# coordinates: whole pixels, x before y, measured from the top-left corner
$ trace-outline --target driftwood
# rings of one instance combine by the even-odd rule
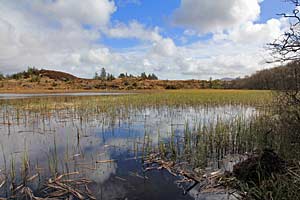
[[[111,163],[116,161],[114,160],[99,160],[101,161],[96,161],[96,163],[99,163],[97,164],[102,163]]]
[[[183,167],[189,164],[187,163],[176,163],[173,161],[167,161],[161,158],[159,154],[151,154],[145,162],[144,160],[144,171],[155,170],[162,170],[162,169],[166,170],[171,174],[174,176],[182,178],[176,183],[192,183],[186,190],[185,188],[185,192],[187,192],[194,188],[196,185],[200,184],[201,186],[200,187],[201,193],[211,192],[216,189],[225,191],[224,183],[223,181],[225,177],[224,173],[220,170],[214,172],[201,174],[196,172],[193,170],[189,170],[188,167]]]
[[[79,175],[79,172],[70,172],[72,173],[62,174],[50,179],[45,182],[43,188],[36,192],[33,192],[31,188],[27,185],[21,184],[15,187],[15,188],[12,192],[13,195],[8,198],[0,198],[0,200],[18,199],[41,200],[51,200],[70,199],[74,199],[81,200],[90,199],[94,200],[96,199],[92,194],[87,185],[92,182],[87,179],[83,178],[79,178],[69,179],[69,177],[75,175]],[[27,182],[32,181],[39,176],[38,175],[34,175],[27,179]],[[2,186],[6,183],[4,182]]]

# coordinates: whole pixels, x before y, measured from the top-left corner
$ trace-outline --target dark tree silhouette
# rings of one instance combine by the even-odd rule
[[[285,13],[279,14],[283,17],[288,19],[290,23],[290,27],[280,38],[276,40],[272,43],[268,45],[272,53],[273,58],[274,58],[273,62],[290,62],[293,66],[289,68],[288,73],[281,74],[281,87],[277,91],[277,107],[281,120],[281,130],[283,133],[286,132],[287,137],[290,137],[294,143],[300,144],[300,87],[299,89],[300,81],[300,12],[300,0],[285,0],[286,2],[291,3],[294,7],[291,13]]]
[[[103,68],[102,67],[100,76],[101,80],[106,80],[107,76],[107,74],[105,68]]]
[[[293,13],[284,13],[278,14],[281,16],[288,19],[290,24],[289,28],[281,37],[277,39],[272,43],[268,44],[268,46],[272,53],[271,53],[274,59],[268,62],[276,62],[293,61],[297,60],[298,62],[300,59],[300,12],[299,14],[300,8],[300,1],[298,0],[286,0],[284,1],[293,4],[294,8],[292,12]]]

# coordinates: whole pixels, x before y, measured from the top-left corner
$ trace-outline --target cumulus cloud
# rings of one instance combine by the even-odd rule
[[[160,40],[155,43],[154,42],[154,46],[152,52],[153,53],[159,56],[172,56],[176,54],[177,47],[176,46],[172,39],[168,38],[165,38]]]
[[[66,21],[70,21],[75,22],[79,24],[93,25],[97,26],[106,25],[110,20],[110,15],[116,11],[116,7],[114,1],[108,0],[84,0],[86,1],[78,0],[49,1],[29,0],[25,0],[24,3],[28,5],[32,12],[35,12],[57,20],[61,22]]]
[[[143,24],[140,23],[135,20],[134,20],[129,23],[130,24],[118,23],[113,26],[109,27],[108,27],[103,30],[106,35],[110,37],[117,38],[133,38],[148,41],[158,41],[162,39],[162,37],[159,33],[159,29],[160,28],[156,27],[153,29],[146,28]]]
[[[98,70],[104,67],[109,71],[116,74],[127,71],[133,73],[140,73],[146,70],[151,72],[155,67],[151,65],[146,66],[143,61],[148,57],[155,54],[159,57],[164,56],[171,56],[175,54],[176,46],[171,38],[165,38],[160,35],[160,29],[157,27],[147,27],[134,19],[129,24],[120,23],[110,23],[110,17],[117,9],[113,1],[107,0],[67,1],[51,1],[25,0],[19,4],[15,1],[5,1],[0,8],[0,48],[1,52],[0,59],[0,71],[4,73],[10,73],[23,70],[28,66],[33,66],[59,70],[69,72],[79,76],[90,77]],[[129,49],[126,53],[115,52],[98,42],[103,33],[106,37],[127,39],[128,38],[134,38],[143,42],[140,46]]]
[[[142,24],[134,20],[129,23],[130,24],[118,23],[113,26],[104,29],[104,33],[108,36],[114,38],[132,38],[147,42],[150,42],[151,48],[149,51],[150,54],[158,56],[171,56],[175,55],[177,49],[173,39],[167,37],[163,37],[160,33],[160,31],[159,27],[149,28],[146,27]]]
[[[220,1],[206,0],[181,0],[181,4],[179,8],[174,12],[173,17],[173,23],[176,25],[194,29],[202,33],[222,31],[235,26],[240,25],[246,22],[255,20],[259,17],[260,13],[260,7],[259,2],[262,0],[224,0]]]
[[[285,19],[271,19],[264,23],[258,23],[248,22],[238,27],[231,29],[226,33],[220,33],[214,34],[214,39],[217,40],[230,40],[237,43],[241,43],[250,45],[265,44],[271,42],[282,34],[282,31],[288,27],[287,23],[286,23]]]
[[[262,64],[266,53],[262,48],[266,42],[270,42],[275,38],[280,35],[288,23],[282,19],[271,19],[264,23],[254,21],[259,17],[260,11],[259,0],[224,0],[220,1],[196,0],[182,0],[179,8],[174,11],[173,20],[176,25],[187,27],[177,38],[183,43],[181,45],[175,44],[176,40],[166,33],[160,26],[149,26],[133,19],[127,23],[120,21],[111,21],[111,16],[118,10],[113,0],[88,0],[84,1],[76,0],[53,1],[27,0],[22,1],[10,0],[5,0],[1,2],[0,13],[0,72],[9,73],[23,70],[28,66],[33,66],[65,71],[83,77],[90,77],[104,66],[111,73],[117,75],[122,72],[137,74],[144,72],[158,74],[160,78],[172,79],[202,78],[207,79],[211,76],[215,78],[221,78],[225,76],[236,77],[251,73],[262,68],[269,66]],[[101,43],[103,36],[113,39],[134,39],[138,41],[137,45],[121,49],[114,49]],[[204,40],[199,37],[197,41],[197,35],[210,32],[214,35],[208,39]],[[193,43],[188,39],[193,38]]]
[[[49,66],[51,68],[67,71],[73,73],[72,69],[76,69],[76,65],[80,64],[81,51],[87,52],[91,49],[95,48],[95,41],[101,37],[97,27],[103,26],[110,21],[110,15],[116,10],[113,1],[105,0],[70,1],[40,1],[36,0],[28,1],[26,0],[21,2],[13,1],[2,1],[0,9],[0,51],[2,52],[0,56],[0,71],[7,73],[15,72],[23,69],[28,66],[45,67]],[[87,74],[88,69],[83,69],[79,75]],[[90,25],[89,29],[84,28],[85,25]]]

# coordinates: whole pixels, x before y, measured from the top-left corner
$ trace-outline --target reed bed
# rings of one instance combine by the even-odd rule
[[[38,138],[47,138],[42,141],[48,143],[47,149],[43,149],[45,163],[42,164],[40,160],[34,160],[29,149],[33,144],[24,139],[24,148],[17,154],[2,143],[2,159],[0,182],[0,193],[6,197],[13,196],[16,189],[22,184],[22,195],[28,196],[32,199],[36,199],[38,192],[43,189],[44,183],[51,177],[56,177],[60,174],[67,174],[73,171],[84,172],[82,176],[98,170],[106,172],[108,168],[103,169],[103,165],[114,166],[116,161],[108,156],[99,159],[99,155],[107,153],[105,149],[110,148],[117,152],[125,148],[131,156],[145,160],[153,153],[158,153],[163,158],[175,163],[188,162],[193,170],[221,168],[224,162],[232,156],[250,153],[264,145],[280,145],[280,141],[269,140],[267,124],[263,117],[271,114],[270,107],[272,100],[272,93],[268,91],[211,90],[181,90],[175,91],[128,94],[117,96],[55,97],[48,97],[0,100],[0,129],[2,133],[1,137],[9,141],[10,137],[22,134]],[[100,148],[100,144],[92,140],[86,142],[91,135],[96,139],[99,138],[99,134],[93,132],[100,129],[102,133],[114,135],[114,130],[125,126],[129,129],[141,126],[143,130],[139,129],[139,134],[123,138],[120,142],[102,146],[100,151],[90,153],[86,152],[83,148]],[[32,186],[27,182],[36,175],[37,183]],[[157,124],[165,124],[168,130],[158,128]],[[64,194],[66,188],[61,191],[51,191],[51,193]],[[73,187],[73,197],[77,193],[82,194]],[[58,133],[57,129],[62,129],[67,132]],[[83,195],[90,195],[88,192]]]

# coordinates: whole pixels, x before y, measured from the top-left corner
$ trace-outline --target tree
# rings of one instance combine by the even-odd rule
[[[102,80],[106,80],[107,76],[107,74],[105,68],[102,68],[101,70],[100,79]]]
[[[115,77],[111,74],[108,73],[107,75],[107,79],[106,77],[107,81],[109,81],[115,80]]]
[[[294,67],[290,67],[290,70],[281,77],[281,88],[277,89],[277,104],[278,113],[280,117],[281,121],[281,129],[282,133],[287,133],[288,137],[292,138],[293,142],[300,144],[300,77],[300,12],[300,0],[286,0],[286,2],[290,3],[294,6],[293,10],[291,14],[284,13],[280,14],[283,17],[288,19],[290,23],[289,29],[279,38],[272,43],[268,45],[272,55],[274,59],[270,62],[289,62]]]
[[[279,15],[283,17],[289,19],[290,25],[289,29],[278,39],[277,39],[272,43],[268,45],[271,51],[271,54],[274,58],[273,62],[284,61],[291,62],[292,60],[292,65],[298,67],[294,67],[287,75],[290,82],[295,82],[297,86],[300,84],[300,79],[299,75],[300,73],[299,69],[300,63],[300,13],[299,15],[300,7],[300,0],[284,0],[289,3],[290,3],[294,6],[292,14],[283,13]],[[292,86],[293,87],[282,87],[278,90],[283,91],[287,94],[287,93],[292,92],[293,94],[292,96],[299,98],[295,103],[299,101],[300,103],[300,88]]]
[[[209,82],[209,88],[212,89],[213,85],[212,77],[210,77],[208,84]]]
[[[119,78],[125,78],[126,77],[124,73],[121,73],[119,76]]]
[[[148,78],[145,72],[141,73],[141,78],[144,80]]]
[[[96,71],[93,79],[98,80],[99,80],[99,76],[97,72]]]
[[[268,44],[268,46],[271,51],[271,55],[273,56],[273,60],[269,61],[270,62],[295,61],[299,61],[300,59],[300,12],[299,14],[300,8],[300,1],[298,0],[285,0],[286,2],[291,3],[294,5],[294,10],[293,8],[292,14],[283,13],[279,15],[285,18],[289,19],[290,25],[289,30],[286,31],[281,37],[277,39],[272,43]]]
[[[28,76],[37,75],[39,74],[39,70],[37,68],[33,67],[28,67],[27,72],[27,74]]]
[[[153,73],[151,74],[149,74],[148,77],[149,80],[158,80],[158,77]]]

